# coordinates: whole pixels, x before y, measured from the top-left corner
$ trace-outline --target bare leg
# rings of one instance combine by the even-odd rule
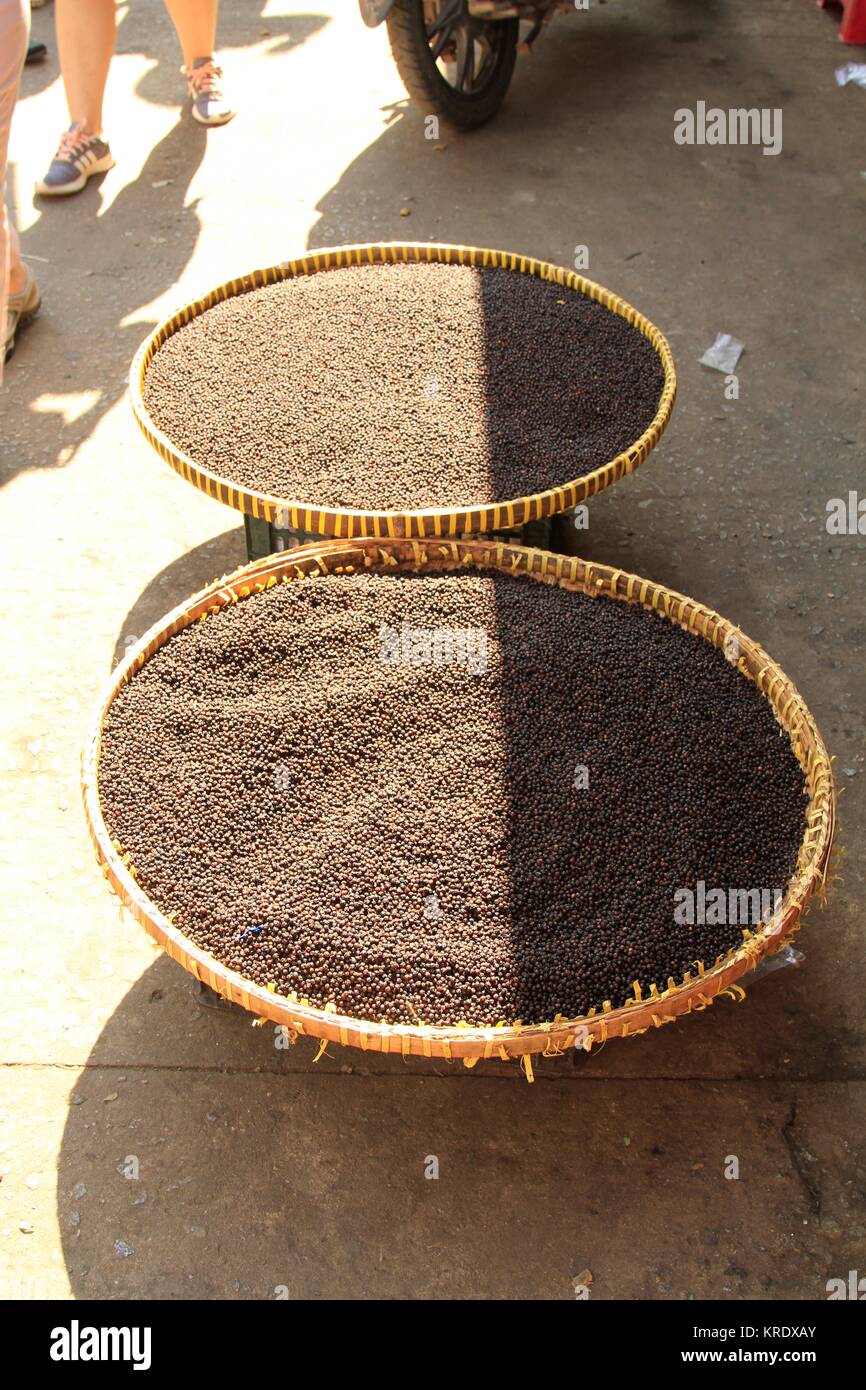
[[[105,87],[116,40],[115,0],[56,0],[56,31],[60,63],[71,123],[83,122],[83,134],[102,135],[102,106]]]
[[[14,294],[23,289],[27,276],[20,258],[17,236],[6,211],[5,184],[9,132],[28,40],[29,24],[29,9],[22,0],[0,0],[0,381],[2,381],[7,325],[6,302],[8,293]]]
[[[14,296],[22,291],[27,281],[27,270],[20,256],[20,249],[17,231],[10,221],[9,226],[9,260],[8,293]]]
[[[176,30],[182,51],[184,66],[191,69],[195,59],[212,56],[215,48],[218,0],[165,0],[166,7]]]
[[[192,116],[201,124],[208,126],[224,125],[234,117],[234,111],[222,93],[220,81],[223,71],[213,59],[216,36],[218,0],[164,0],[177,33],[183,54],[183,67],[188,80],[189,94],[192,99]]]

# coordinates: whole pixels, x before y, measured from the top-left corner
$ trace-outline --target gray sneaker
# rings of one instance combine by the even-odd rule
[[[83,134],[83,121],[74,124],[64,133],[56,154],[44,178],[36,183],[36,192],[43,195],[56,196],[73,194],[83,189],[90,177],[107,171],[114,167],[114,161],[107,142],[99,136]]]
[[[192,100],[192,114],[195,120],[206,126],[221,126],[230,121],[236,113],[222,93],[220,83],[223,73],[212,57],[199,57],[194,60],[191,68],[184,67],[182,70],[187,79],[189,96]]]

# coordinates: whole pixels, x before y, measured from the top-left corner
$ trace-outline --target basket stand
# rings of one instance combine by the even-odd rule
[[[244,513],[243,518],[247,559],[251,562],[273,555],[296,549],[307,544],[316,544],[327,541],[327,537],[292,527],[282,527],[273,522]],[[555,523],[562,520],[560,516],[540,521],[531,521],[509,530],[492,531],[473,537],[547,550],[556,550],[560,548],[551,537],[556,528]]]

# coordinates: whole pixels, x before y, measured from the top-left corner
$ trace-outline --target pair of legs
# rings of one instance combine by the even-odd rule
[[[116,39],[116,0],[56,0],[56,28],[59,57],[71,124],[83,123],[81,132],[86,135],[102,135],[103,97]],[[191,71],[196,59],[213,56],[215,43],[218,0],[164,0],[182,48],[184,66]]]
[[[56,28],[59,56],[71,123],[44,178],[36,182],[36,192],[46,196],[70,195],[81,191],[92,176],[106,172],[114,166],[114,159],[103,131],[103,98],[116,40],[116,0],[56,0]],[[214,60],[218,0],[164,0],[180,42],[194,120],[206,126],[224,125],[235,115],[220,89],[221,70]]]

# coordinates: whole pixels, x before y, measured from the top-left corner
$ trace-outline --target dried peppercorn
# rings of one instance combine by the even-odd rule
[[[144,383],[144,400],[156,425],[196,463],[238,485],[287,499],[373,510],[470,506],[537,493],[578,478],[630,447],[651,422],[658,407],[664,376],[657,353],[640,331],[596,301],[535,276],[494,268],[426,263],[345,267],[287,280],[219,303],[172,334],[152,359]]]
[[[741,890],[784,890],[795,869],[807,801],[803,773],[766,700],[715,648],[657,615],[631,605],[498,574],[393,575],[364,572],[281,585],[259,592],[176,634],[119,689],[102,742],[97,781],[106,825],[135,868],[140,886],[192,941],[252,981],[355,1017],[409,1024],[540,1022],[626,1001],[637,979],[645,990],[715,958],[742,942],[742,922],[675,919],[676,894],[699,883]]]

